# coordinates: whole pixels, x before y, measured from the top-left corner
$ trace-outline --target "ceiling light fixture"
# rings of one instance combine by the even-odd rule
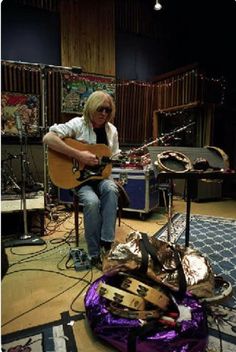
[[[156,5],[155,3],[154,10],[156,10],[157,11],[162,9],[162,6],[159,2],[159,0],[156,0]]]

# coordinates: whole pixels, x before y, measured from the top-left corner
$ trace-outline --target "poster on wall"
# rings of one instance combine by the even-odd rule
[[[27,136],[37,136],[39,132],[39,115],[40,97],[37,95],[26,94],[7,92],[2,92],[1,97],[1,134],[4,136],[18,136],[21,132]]]
[[[115,97],[115,79],[111,77],[94,75],[84,74],[77,75],[75,74],[64,74],[62,80],[62,92],[61,111],[64,113],[77,113],[80,115],[82,114],[84,105],[90,94],[97,90],[103,90]]]

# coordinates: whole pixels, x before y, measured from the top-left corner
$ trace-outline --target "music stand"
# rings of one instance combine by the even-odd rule
[[[164,171],[157,172],[157,179],[162,182],[166,181],[164,180],[182,179],[186,180],[186,216],[185,239],[185,246],[189,248],[190,230],[190,221],[191,205],[192,197],[194,189],[193,190],[194,184],[194,180],[206,179],[213,180],[218,179],[222,180],[229,179],[236,179],[236,173],[232,171],[232,173],[224,171],[213,171],[190,171],[183,173],[178,173],[174,172]],[[156,169],[155,162],[157,159],[157,155],[163,151],[163,148],[167,150],[168,149],[172,150],[174,147],[149,147],[148,149],[150,154],[151,160],[155,169]],[[206,148],[197,148],[203,150],[201,151],[206,151]],[[194,148],[188,148],[191,149],[196,149]],[[177,147],[174,148],[177,150]]]

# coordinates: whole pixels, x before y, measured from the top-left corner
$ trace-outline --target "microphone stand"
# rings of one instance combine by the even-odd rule
[[[154,140],[137,148],[132,149],[126,152],[126,155],[129,155],[136,152],[142,151],[146,148],[153,145],[154,144],[158,142],[162,142],[165,141],[166,138],[169,137],[175,136],[175,134],[182,132],[189,128],[191,126],[195,124],[195,122],[192,122],[187,125],[185,125],[168,133],[167,133],[160,137],[158,137]]]
[[[19,134],[21,150],[20,154],[21,164],[21,197],[23,208],[23,217],[24,233],[19,236],[19,239],[11,240],[4,242],[4,246],[6,247],[10,247],[30,245],[41,245],[45,244],[45,241],[35,235],[30,234],[28,231],[27,210],[26,199],[26,169],[25,169],[27,161],[25,156],[26,154],[26,132],[24,132],[25,136],[25,147],[24,149],[23,132],[23,128],[21,120],[19,115],[15,114],[16,123]]]

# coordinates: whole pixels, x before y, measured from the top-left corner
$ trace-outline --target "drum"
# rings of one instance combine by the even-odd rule
[[[212,168],[213,170],[222,169],[223,171],[227,169],[229,169],[230,165],[229,164],[229,158],[227,154],[221,149],[217,147],[213,146],[207,146],[203,147],[210,151],[211,156],[208,161],[209,163],[209,168]]]

